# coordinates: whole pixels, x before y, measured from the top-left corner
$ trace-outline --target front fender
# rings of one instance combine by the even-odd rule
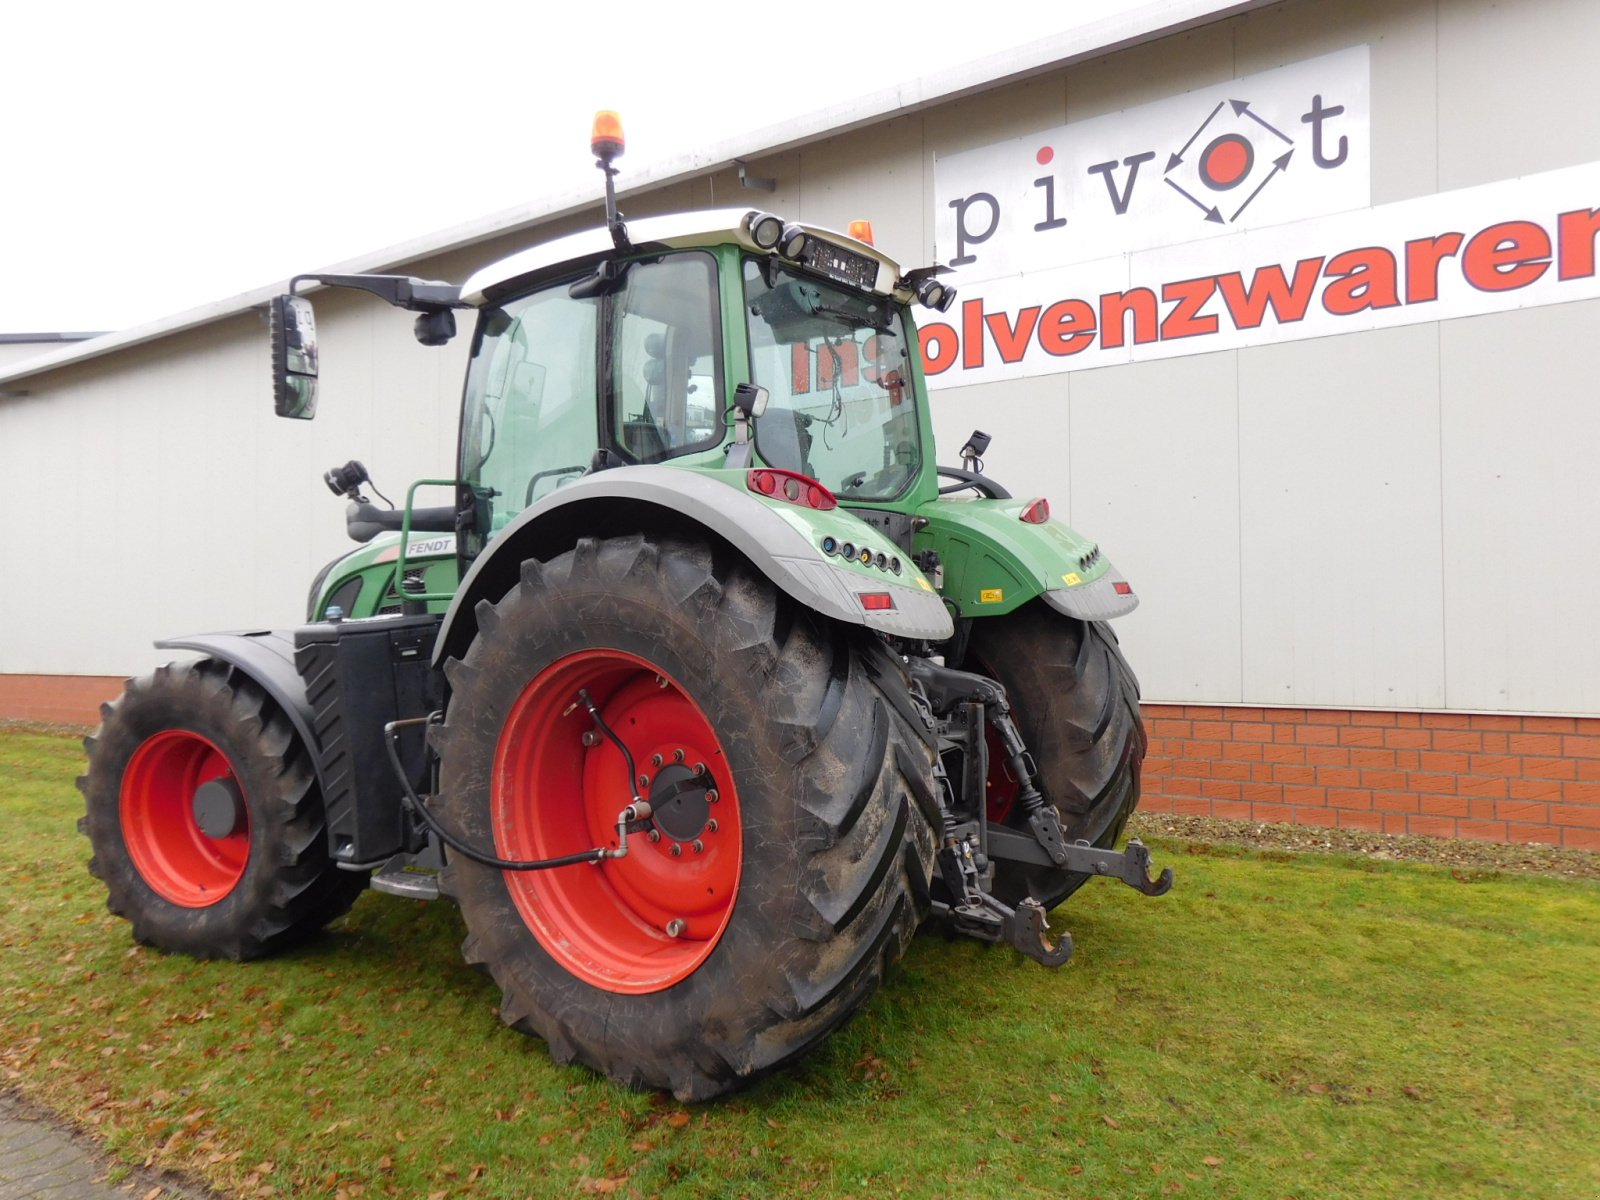
[[[154,643],[157,648],[191,650],[228,663],[242,671],[258,684],[285,714],[309,753],[320,786],[324,783],[318,752],[320,744],[314,733],[314,715],[304,681],[296,669],[294,658],[294,636],[292,631],[250,631],[189,635],[160,640]]]
[[[1053,518],[1035,525],[1019,519],[1028,502],[1019,498],[997,499],[942,499],[921,505],[916,511],[927,522],[917,536],[917,548],[935,548],[944,567],[943,593],[964,618],[1006,615],[1038,596],[1057,611],[1087,620],[1108,620],[1133,611],[1139,598],[1094,542]]]
[[[895,636],[938,641],[952,636],[954,624],[936,592],[917,568],[879,533],[843,509],[821,512],[751,494],[744,486],[745,472],[642,465],[615,468],[583,477],[558,489],[521,513],[496,536],[472,564],[447,612],[434,649],[434,665],[464,654],[476,631],[475,607],[480,600],[496,601],[518,582],[523,560],[550,558],[571,548],[581,538],[648,532],[694,537],[709,533],[734,548],[782,592],[825,617]],[[820,546],[826,535],[900,559],[899,573],[824,553]],[[889,593],[893,607],[868,611],[858,597],[863,593]]]

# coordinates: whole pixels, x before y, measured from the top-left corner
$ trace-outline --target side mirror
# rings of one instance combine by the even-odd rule
[[[318,353],[314,314],[310,301],[303,297],[287,294],[274,297],[270,303],[269,320],[275,414],[280,417],[309,420],[315,416],[318,384]]]

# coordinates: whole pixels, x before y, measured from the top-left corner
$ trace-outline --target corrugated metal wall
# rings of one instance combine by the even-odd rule
[[[1588,614],[1600,585],[1600,495],[1592,465],[1600,444],[1600,406],[1594,402],[1600,302],[1586,302],[945,391],[934,399],[941,443],[952,448],[976,425],[996,435],[988,466],[1015,491],[1049,494],[1058,514],[1099,539],[1145,599],[1120,630],[1153,701],[1600,713],[1600,629]],[[143,669],[160,657],[144,647],[157,634],[296,620],[313,570],[344,548],[341,506],[318,482],[326,465],[358,456],[391,495],[413,477],[451,474],[465,337],[442,351],[417,346],[405,316],[357,296],[318,298],[325,375],[322,414],[310,425],[271,418],[264,327],[254,314],[32,381],[33,396],[0,402],[0,507],[20,517],[7,536],[29,581],[6,591],[0,672],[110,674]],[[628,201],[629,214],[746,202],[835,227],[869,216],[883,249],[909,263],[932,261],[933,158],[1364,43],[1371,47],[1374,205],[1600,159],[1600,81],[1587,59],[1600,38],[1600,7],[1578,0],[1300,2],[1273,7],[750,164],[780,182],[776,194],[741,191],[731,172]],[[450,279],[523,243],[520,237],[418,265],[421,273]]]

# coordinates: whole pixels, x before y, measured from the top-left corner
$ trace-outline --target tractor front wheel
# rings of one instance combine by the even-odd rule
[[[1141,766],[1147,743],[1138,706],[1139,686],[1108,624],[1068,618],[1037,600],[1012,614],[976,621],[967,658],[967,668],[989,675],[1004,686],[1018,728],[1038,767],[1037,784],[1045,799],[1056,807],[1067,840],[1086,840],[1098,847],[1112,847],[1139,802]],[[1080,873],[1003,861],[996,864],[994,894],[1011,906],[1031,895],[1048,909],[1059,904],[1091,877]],[[989,821],[1027,829],[1016,798],[1018,786],[991,731],[987,800]]]
[[[652,803],[649,827],[629,835],[626,857],[539,871],[502,871],[450,852],[441,884],[460,904],[468,932],[463,953],[499,983],[505,1022],[545,1040],[557,1062],[581,1062],[628,1086],[669,1089],[682,1099],[706,1099],[754,1079],[815,1045],[866,1002],[925,914],[933,855],[932,747],[883,691],[906,683],[895,661],[867,642],[796,607],[741,561],[718,563],[707,545],[635,536],[585,542],[549,563],[525,563],[521,583],[497,604],[478,606],[479,633],[465,658],[446,667],[452,690],[445,726],[436,732],[445,822],[469,842],[507,860],[545,859],[618,843],[616,819],[636,791]],[[631,754],[634,768],[588,712],[588,699]]]
[[[339,871],[327,853],[322,803],[309,758],[289,722],[255,682],[225,663],[209,660],[163,666],[150,675],[129,681],[123,697],[102,707],[102,725],[87,742],[89,769],[78,781],[88,810],[79,827],[91,840],[90,871],[107,885],[109,910],[130,920],[138,941],[202,958],[252,959],[306,938],[348,908],[368,883],[367,875]]]

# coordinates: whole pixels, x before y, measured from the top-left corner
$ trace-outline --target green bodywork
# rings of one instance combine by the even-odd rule
[[[893,500],[854,505],[842,494],[836,510],[818,511],[758,494],[746,488],[746,471],[725,469],[725,456],[733,436],[731,423],[722,444],[670,458],[667,465],[725,482],[744,498],[764,505],[807,538],[821,558],[826,537],[870,548],[900,562],[899,574],[852,560],[850,569],[884,585],[938,590],[954,617],[977,618],[1009,614],[1047,590],[1066,590],[1094,582],[1112,569],[1093,542],[1058,521],[1030,524],[1019,519],[1030,498],[998,500],[976,497],[971,490],[941,497],[927,388],[919,354],[908,354],[909,391],[920,436],[921,460],[915,473]],[[329,604],[349,599],[353,581],[360,581],[352,602],[340,604],[349,619],[398,610],[401,602],[396,574],[400,534],[385,534],[332,564],[313,591],[308,618],[322,619]],[[736,383],[757,378],[745,316],[747,248],[731,244],[706,248],[716,259],[721,331],[723,402],[731,405]],[[460,578],[461,562],[455,552],[453,534],[411,534],[405,565],[408,574],[421,572],[429,612],[444,612]],[[851,508],[913,518],[914,552],[937,551],[943,579],[938,589],[883,532],[853,518]],[[908,307],[901,314],[910,345],[918,343]],[[762,460],[758,438],[752,465],[769,465]]]

